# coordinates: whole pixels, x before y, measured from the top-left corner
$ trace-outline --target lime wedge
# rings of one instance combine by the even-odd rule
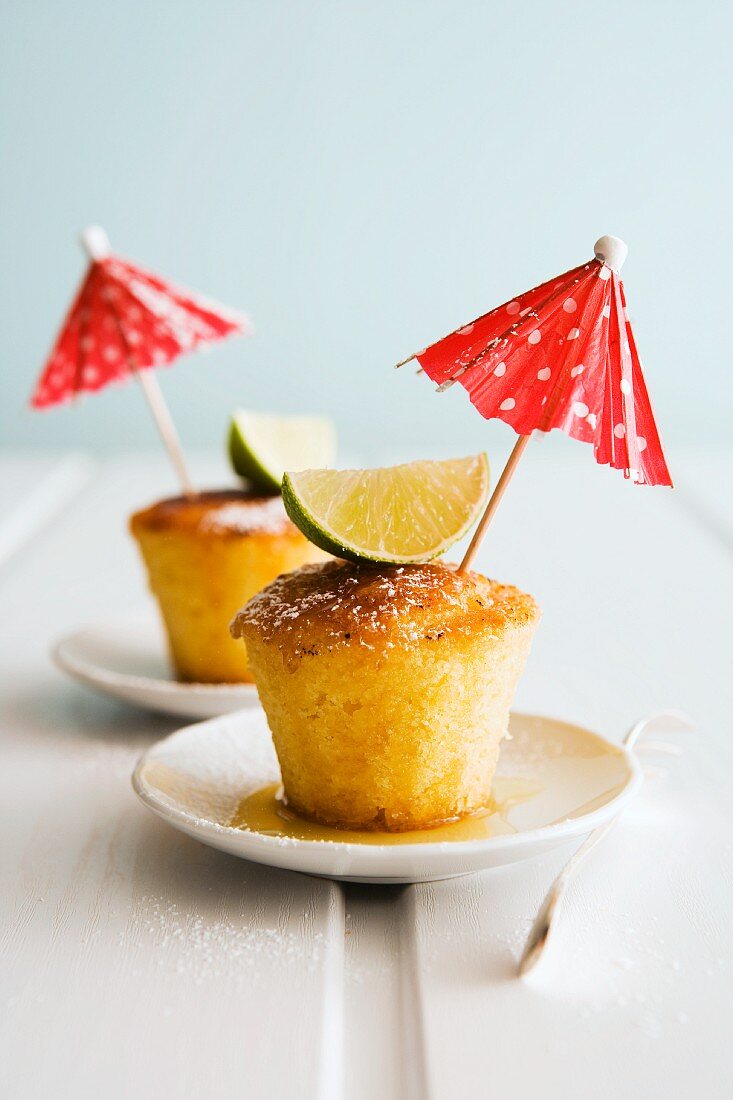
[[[311,542],[335,556],[357,561],[404,563],[427,561],[439,555],[466,533],[478,517],[487,495],[489,483],[489,469],[486,454],[442,461],[421,461],[380,469],[338,471],[317,469],[285,473],[282,488],[284,505],[290,517]]]
[[[283,417],[240,410],[233,414],[230,426],[228,442],[230,460],[236,473],[251,482],[256,488],[276,492],[280,490],[285,469],[299,470],[330,465],[335,456],[335,432],[331,421],[324,418],[298,417]]]

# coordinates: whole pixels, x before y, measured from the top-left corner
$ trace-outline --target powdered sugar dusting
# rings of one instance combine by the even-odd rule
[[[289,524],[281,498],[278,496],[255,501],[237,502],[227,503],[211,511],[201,521],[201,530],[219,530],[224,529],[242,534],[257,531],[276,533],[282,530]]]
[[[365,565],[333,561],[307,566],[278,578],[255,597],[239,613],[231,627],[234,637],[246,636],[250,630],[264,642],[277,641],[283,646],[312,650],[314,638],[329,645],[356,645],[387,649],[412,643],[437,642],[450,633],[501,629],[508,621],[525,622],[538,614],[532,598],[509,586],[502,586],[479,575],[458,573],[453,567],[438,563],[399,566]]]
[[[134,515],[131,520],[132,533],[140,531],[188,531],[206,535],[246,535],[254,533],[279,534],[289,531],[295,532],[295,528],[287,516],[280,495],[264,496],[245,490],[228,489],[200,492],[188,497],[179,497],[161,500]]]
[[[309,972],[316,972],[321,964],[324,947],[323,933],[312,931],[306,938],[300,929],[291,930],[280,927],[264,927],[255,921],[236,924],[228,918],[213,919],[181,911],[176,904],[163,897],[147,896],[141,899],[143,928],[155,941],[157,965],[162,972],[172,967],[196,985],[223,980],[249,989],[258,979],[263,961],[286,969],[297,962]]]

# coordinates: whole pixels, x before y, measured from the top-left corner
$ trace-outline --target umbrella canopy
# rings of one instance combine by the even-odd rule
[[[581,441],[592,444],[596,461],[619,469],[635,483],[672,485],[653,415],[627,310],[625,294],[619,271],[627,252],[625,244],[614,237],[602,237],[595,243],[595,258],[509,301],[413,356],[441,391],[458,381],[467,391],[473,404],[485,418],[500,418],[523,436],[556,428]]]
[[[131,374],[171,363],[181,354],[197,347],[250,329],[246,318],[178,287],[111,253],[103,230],[92,228],[81,237],[90,257],[90,266],[63,325],[31,399],[32,407],[43,408],[67,401],[79,393],[98,391],[111,382],[122,380]]]

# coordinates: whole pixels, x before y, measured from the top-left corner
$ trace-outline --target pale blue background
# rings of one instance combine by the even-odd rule
[[[0,442],[36,448],[120,449],[154,444],[153,430],[135,384],[44,415],[26,411],[27,396],[83,267],[76,232],[90,221],[105,225],[116,248],[161,273],[250,313],[257,334],[181,363],[161,377],[185,444],[218,445],[231,406],[328,411],[336,418],[346,452],[377,461],[387,445],[406,454],[462,453],[489,445],[503,457],[511,437],[507,428],[482,422],[459,389],[437,398],[427,380],[391,370],[391,363],[498,302],[589,257],[595,237],[606,231],[625,237],[632,251],[623,273],[647,378],[674,472],[675,445],[730,435],[732,316],[731,4],[717,3],[247,2],[75,2],[3,2],[0,78],[2,106],[0,398]]]

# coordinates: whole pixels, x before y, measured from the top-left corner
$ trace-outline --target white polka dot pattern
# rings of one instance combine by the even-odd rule
[[[596,258],[507,302],[434,345],[418,357],[421,368],[441,387],[453,379],[469,393],[472,404],[485,418],[502,417],[520,434],[559,429],[576,439],[591,444],[596,462],[613,466],[641,484],[671,484],[655,425],[629,320],[623,285],[618,272]]]
[[[216,341],[234,333],[248,331],[249,325],[244,317],[164,281],[158,277],[114,256],[109,256],[90,265],[85,280],[64,323],[32,397],[32,406],[39,408],[65,401],[81,391],[95,392],[113,381],[121,381],[136,369],[171,363],[183,352]]]

